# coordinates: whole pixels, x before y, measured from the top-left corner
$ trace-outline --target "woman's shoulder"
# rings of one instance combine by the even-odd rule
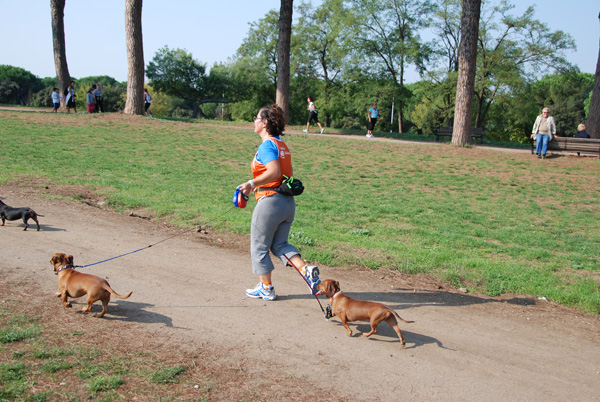
[[[270,143],[271,144],[266,146],[270,146],[277,145],[280,143],[284,143],[280,136],[269,136],[267,140],[262,143],[261,145],[268,144]]]

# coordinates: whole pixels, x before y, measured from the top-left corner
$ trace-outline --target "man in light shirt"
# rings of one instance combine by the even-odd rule
[[[556,133],[556,125],[553,117],[549,115],[549,108],[544,108],[541,115],[537,117],[532,130],[531,139],[535,138],[537,146],[536,150],[537,158],[545,159],[548,147],[548,143],[553,139],[553,136],[558,136]]]

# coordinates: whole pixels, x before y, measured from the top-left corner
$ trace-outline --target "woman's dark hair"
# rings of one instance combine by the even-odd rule
[[[277,104],[272,104],[272,105],[261,108],[258,115],[262,120],[267,120],[266,131],[272,136],[282,136],[285,128],[286,121],[285,120],[285,115],[282,109]]]
[[[314,99],[310,96],[308,96],[308,100],[311,102],[314,102]]]

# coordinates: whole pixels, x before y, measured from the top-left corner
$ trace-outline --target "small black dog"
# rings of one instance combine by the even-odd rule
[[[24,231],[29,227],[28,222],[31,217],[36,223],[38,232],[40,229],[39,223],[37,217],[44,215],[39,215],[32,209],[28,207],[16,208],[10,207],[0,200],[0,217],[2,220],[2,226],[4,226],[6,220],[12,221],[22,219],[25,225]]]

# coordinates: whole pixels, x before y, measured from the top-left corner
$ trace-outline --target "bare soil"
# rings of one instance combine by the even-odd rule
[[[325,321],[319,305],[295,270],[278,265],[273,277],[278,299],[273,302],[245,298],[244,290],[258,282],[251,272],[247,238],[192,230],[160,242],[182,231],[162,223],[140,218],[138,213],[120,214],[101,208],[95,195],[82,188],[33,186],[0,186],[0,199],[12,206],[30,206],[40,215],[41,231],[32,226],[25,232],[21,221],[8,222],[0,230],[0,299],[4,300],[12,294],[24,294],[49,316],[46,325],[71,326],[91,333],[101,332],[96,341],[118,343],[133,350],[149,350],[168,359],[175,352],[198,356],[221,382],[219,395],[212,394],[210,400],[237,400],[241,389],[268,391],[269,395],[256,396],[255,400],[379,401],[383,400],[446,401],[591,401],[600,399],[600,322],[596,316],[585,315],[544,300],[517,295],[492,298],[462,293],[423,276],[407,276],[391,272],[346,269],[342,267],[321,267],[321,278],[338,279],[344,292],[357,299],[378,301],[392,306],[403,318],[417,322],[399,325],[408,344],[403,349],[394,331],[383,322],[374,336],[366,339],[359,334],[370,330],[367,322],[349,324],[356,334],[350,338],[337,318]],[[106,278],[118,293],[134,292],[129,300],[112,299],[107,315],[100,320],[92,317],[102,309],[98,302],[89,314],[80,313],[85,298],[76,299],[73,309],[65,309],[54,295],[58,282],[48,261],[54,252],[72,253],[78,266],[90,264],[149,246],[155,246],[81,270]],[[83,202],[66,201],[56,195],[81,195]],[[321,297],[324,308],[329,301]]]

